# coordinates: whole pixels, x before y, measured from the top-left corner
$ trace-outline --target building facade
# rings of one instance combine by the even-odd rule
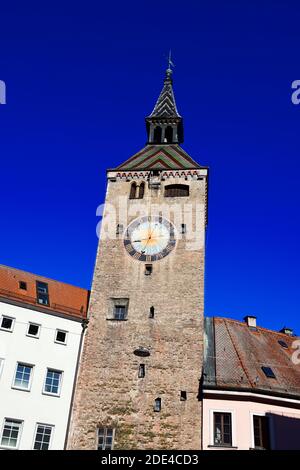
[[[5,266],[0,266],[0,445],[0,449],[44,450],[49,449],[64,449],[69,419],[70,409],[83,332],[82,323],[86,321],[89,294],[87,290],[76,287]]]
[[[194,161],[179,145],[183,139],[182,119],[176,107],[172,84],[172,72],[168,68],[163,88],[152,113],[146,119],[148,139],[146,147],[115,169],[107,172],[107,192],[91,295],[88,326],[76,391],[68,449],[201,449],[201,418],[200,381],[202,373],[202,347],[203,325],[205,236],[208,170]]]
[[[256,317],[246,317],[244,322],[222,318],[206,318],[205,322],[203,400],[203,450],[233,449],[246,450],[254,449],[287,450],[300,450],[300,373],[299,364],[293,359],[295,338],[290,329],[283,329],[280,333],[256,326]]]

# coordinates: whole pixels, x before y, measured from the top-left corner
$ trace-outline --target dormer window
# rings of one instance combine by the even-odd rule
[[[165,186],[165,197],[188,197],[189,195],[189,187],[188,185],[176,184],[172,184],[174,185],[169,185]]]

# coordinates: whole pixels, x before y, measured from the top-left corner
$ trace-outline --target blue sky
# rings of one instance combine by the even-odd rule
[[[210,166],[209,221],[207,243],[205,309],[207,315],[220,315],[240,319],[247,314],[258,315],[258,324],[279,330],[285,323],[300,333],[299,247],[299,135],[300,107],[291,103],[291,82],[300,78],[299,46],[300,42],[300,6],[298,1],[203,1],[87,2],[7,2],[1,5],[0,53],[0,78],[7,84],[7,104],[0,107],[1,209],[0,262],[85,287],[90,287],[97,245],[95,212],[97,205],[103,202],[105,191],[105,169],[118,164],[142,148],[146,140],[144,117],[150,112],[161,89],[165,66],[165,56],[171,46],[175,63],[174,86],[178,108],[185,120],[185,149],[198,163]]]

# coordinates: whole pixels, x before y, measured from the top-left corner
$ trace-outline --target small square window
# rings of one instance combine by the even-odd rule
[[[56,330],[55,341],[56,343],[65,344],[66,344],[67,340],[67,332],[62,330]]]
[[[151,275],[153,270],[153,268],[152,264],[146,264],[145,267],[145,275]]]
[[[0,329],[12,332],[13,330],[14,325],[14,321],[15,319],[10,317],[4,316],[2,316],[1,319],[1,324]]]
[[[37,338],[39,337],[40,329],[40,325],[32,323],[29,323],[27,331],[27,336],[29,336]]]
[[[19,289],[23,290],[27,290],[27,283],[23,281],[19,281]]]
[[[124,320],[126,317],[126,306],[120,305],[116,305],[114,311],[114,318],[117,320]]]

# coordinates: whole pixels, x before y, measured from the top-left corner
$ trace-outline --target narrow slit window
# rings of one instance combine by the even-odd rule
[[[123,232],[124,228],[123,224],[117,224],[116,233],[116,235],[121,235]]]
[[[180,400],[182,401],[186,401],[187,399],[187,392],[185,391],[181,391],[180,394]]]
[[[138,378],[144,378],[145,376],[145,364],[141,364],[139,365]]]
[[[144,195],[145,188],[145,184],[146,183],[142,182],[139,187],[138,193],[138,197],[139,199],[143,199]]]
[[[156,398],[154,404],[154,411],[156,412],[160,412],[161,410],[161,398]]]
[[[181,224],[181,234],[186,234],[186,224]]]
[[[154,318],[155,310],[153,306],[150,307],[149,318]]]
[[[152,274],[153,268],[152,264],[147,264],[149,265],[145,265],[145,275],[149,275],[148,276]]]

